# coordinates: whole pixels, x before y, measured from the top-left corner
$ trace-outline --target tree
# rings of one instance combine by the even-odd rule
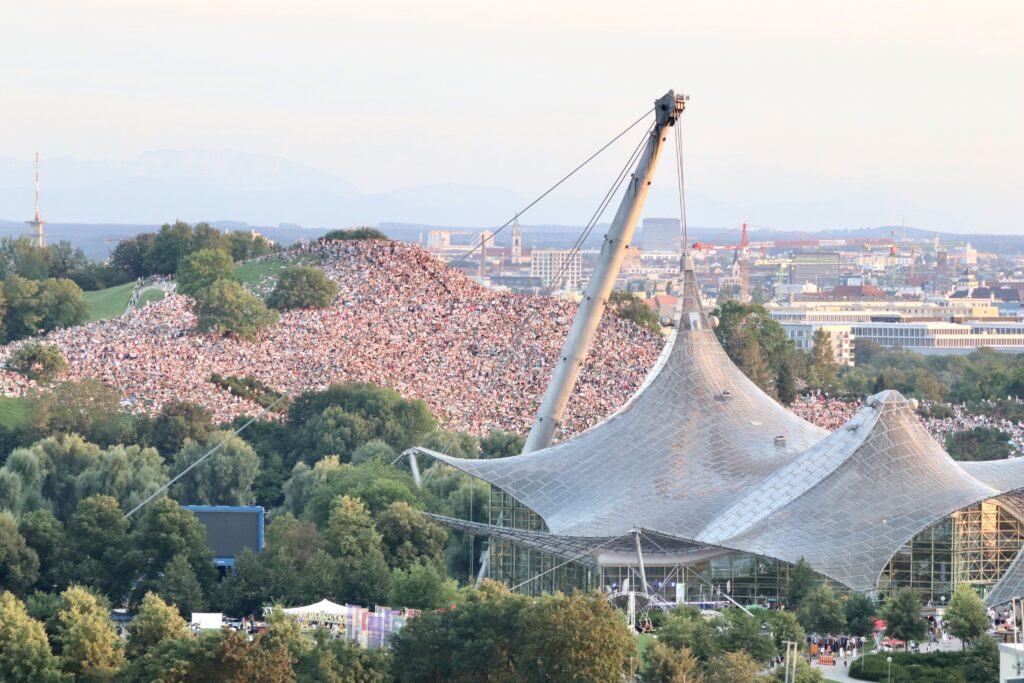
[[[181,450],[186,440],[190,440],[203,443],[214,428],[212,413],[201,405],[183,401],[170,401],[163,406],[157,416],[146,424],[144,430],[146,443],[156,448],[160,453],[170,456]]]
[[[181,472],[197,461],[220,443],[224,442],[223,446],[178,481],[173,487],[174,495],[187,504],[224,505],[251,505],[253,501],[252,486],[259,472],[259,458],[253,449],[241,438],[225,431],[216,431],[210,433],[203,442],[187,440],[174,459],[175,470]]]
[[[47,261],[47,249],[38,247],[29,237],[8,237],[0,238],[0,278],[6,278],[12,275],[16,275],[27,279],[42,280],[50,275],[49,265]]]
[[[357,644],[345,638],[333,638],[325,634],[314,636],[314,642],[309,650],[299,655],[294,666],[296,680],[311,683],[383,683],[392,680],[389,676],[388,657],[386,651],[363,649]]]
[[[178,612],[183,616],[202,610],[206,603],[203,592],[203,588],[197,579],[196,574],[189,562],[189,557],[182,552],[174,556],[166,566],[158,584],[158,593],[171,604],[177,607]]]
[[[998,429],[990,427],[975,427],[969,430],[947,434],[945,445],[947,451],[953,459],[963,461],[977,461],[1006,459],[1014,452],[1010,444],[1010,435]]]
[[[195,576],[206,594],[212,589],[216,576],[211,550],[207,546],[205,529],[193,512],[182,508],[173,499],[159,498],[148,504],[143,511],[137,527],[132,533],[129,556],[128,560],[137,572],[137,579],[133,587],[133,593],[137,601],[149,590],[160,591],[160,580],[172,559],[180,555],[185,556]]]
[[[846,599],[843,607],[846,620],[846,632],[851,635],[863,637],[867,637],[873,634],[876,610],[876,605],[872,599],[861,593],[852,593]]]
[[[52,345],[39,343],[28,343],[22,345],[12,353],[7,362],[7,368],[40,383],[47,383],[67,372],[68,368],[66,361],[58,348]]]
[[[174,607],[166,603],[155,593],[147,592],[143,599],[135,616],[128,626],[128,639],[125,653],[129,659],[134,659],[153,649],[166,639],[185,638],[191,635],[187,624]]]
[[[211,331],[217,334],[231,334],[245,340],[254,340],[261,329],[275,325],[278,321],[278,313],[266,307],[262,300],[247,291],[238,283],[232,280],[220,279],[215,282],[197,296],[193,308],[197,321],[197,328],[202,331]]]
[[[0,671],[4,681],[11,683],[60,683],[63,679],[57,658],[52,654],[47,636],[43,624],[29,616],[23,603],[10,592],[6,591],[0,594]]]
[[[82,587],[73,586],[61,593],[61,607],[57,616],[57,628],[55,637],[61,648],[61,657],[65,670],[84,680],[109,679],[124,664],[124,653],[122,645],[110,620],[106,609],[98,603],[94,595]]]
[[[43,318],[42,305],[40,298],[40,288],[38,282],[15,275],[8,275],[3,282],[3,289],[6,306],[3,313],[4,330],[8,341],[20,339],[37,335]]]
[[[374,228],[366,227],[349,229],[335,230],[330,231],[321,237],[319,241],[338,241],[361,240],[388,240],[387,236],[382,232]]]
[[[35,585],[39,589],[45,591],[54,591],[63,580],[64,549],[67,542],[64,527],[48,509],[39,509],[23,513],[18,520],[18,530],[24,539],[28,547],[35,551],[39,559],[40,573]]]
[[[404,399],[398,392],[369,383],[333,384],[321,392],[306,392],[296,397],[289,407],[289,422],[295,426],[301,426],[331,406],[338,406],[347,413],[360,417],[368,423],[366,438],[353,445],[353,448],[372,438],[379,438],[399,452],[420,443],[437,425],[424,401]],[[347,455],[339,452],[334,454]]]
[[[134,278],[140,278],[151,274],[145,264],[145,256],[156,238],[156,233],[142,233],[133,237],[120,241],[110,254],[109,261],[110,265],[126,272]]]
[[[421,617],[409,621],[403,629],[392,638],[393,673],[401,683],[429,683],[437,681],[456,683],[475,683],[479,681],[518,681],[524,679],[515,668],[520,656],[520,617],[527,602],[523,596],[510,595],[503,587],[493,591],[489,585],[488,590],[475,593],[452,609],[424,613]]]
[[[659,641],[653,641],[645,653],[644,664],[640,673],[640,680],[644,683],[702,683],[703,678],[701,674],[699,660],[686,648],[673,648]]]
[[[657,313],[641,299],[632,293],[624,290],[615,290],[609,298],[608,303],[615,315],[620,318],[631,321],[643,328],[656,333],[661,333],[660,321]]]
[[[943,616],[948,623],[949,633],[965,642],[973,643],[985,634],[990,624],[984,603],[968,583],[960,583],[956,587]]]
[[[143,257],[143,268],[147,274],[172,274],[176,272],[181,259],[192,251],[193,231],[191,226],[181,221],[176,221],[173,225],[164,224],[148,246]]]
[[[921,616],[921,603],[915,591],[909,587],[900,589],[891,595],[883,611],[883,617],[886,622],[885,635],[905,641],[920,640],[927,634],[927,623]]]
[[[222,250],[227,252],[228,248],[228,243],[223,233],[205,222],[200,222],[195,225],[190,246],[190,253],[194,253],[201,250]]]
[[[47,331],[79,325],[87,320],[89,315],[89,306],[85,301],[81,288],[71,280],[50,278],[39,283],[39,296],[41,304],[39,325],[42,330]]]
[[[238,262],[272,253],[275,249],[266,238],[250,231],[233,231],[226,235],[227,247],[234,261]]]
[[[774,378],[771,368],[768,363],[765,352],[754,335],[745,328],[740,328],[733,334],[731,347],[734,361],[747,377],[770,395],[774,395]]]
[[[758,683],[760,666],[747,652],[727,652],[707,663],[706,668],[706,683]]]
[[[423,609],[434,609],[448,606],[454,602],[457,592],[457,586],[454,580],[446,578],[435,565],[415,565],[405,570],[399,569],[391,574],[390,583],[389,604],[408,608]]]
[[[787,587],[786,604],[787,609],[794,612],[798,610],[804,597],[812,590],[817,579],[810,565],[802,556],[790,571]]]
[[[95,379],[85,378],[80,380],[59,383],[47,391],[37,391],[28,395],[29,409],[25,430],[34,438],[42,438],[57,434],[78,434],[91,443],[101,446],[129,441],[132,431],[132,417],[122,411],[119,393]]]
[[[163,459],[154,448],[142,448],[136,445],[128,446],[117,445],[109,447],[100,453],[98,461],[80,474],[76,479],[77,494],[83,496],[102,494],[112,496],[117,500],[123,510],[130,510],[154,493],[168,481],[167,469]]]
[[[999,679],[1000,658],[998,646],[993,638],[983,637],[973,642],[970,650],[967,654],[968,663],[963,667],[965,683],[986,683]]]
[[[832,388],[836,385],[838,371],[834,356],[833,344],[830,333],[823,328],[817,328],[814,333],[811,353],[810,378],[811,385],[817,388],[827,390]]]
[[[25,540],[19,532],[17,525],[12,517],[6,513],[0,513],[0,589],[21,594],[34,584],[39,574],[39,558],[35,551],[27,545]]]
[[[521,454],[526,439],[517,433],[498,430],[492,430],[485,438],[481,439],[479,444],[481,453],[480,457],[485,459],[507,457]]]
[[[282,311],[292,309],[327,308],[338,294],[338,286],[330,280],[322,269],[308,266],[288,266],[279,273],[276,285],[267,300],[268,306]]]
[[[767,617],[771,628],[773,642],[777,652],[784,652],[786,647],[785,642],[790,641],[800,643],[804,642],[805,633],[795,613],[785,610],[772,610]]]
[[[583,681],[618,683],[626,673],[631,676],[630,665],[634,660],[636,649],[634,638],[621,615],[613,609],[602,595],[581,595],[565,596],[560,594],[543,596],[527,604],[521,613],[517,637],[517,670],[528,680]]]
[[[381,537],[384,555],[389,567],[406,570],[420,564],[428,564],[437,567],[443,566],[445,542],[447,538],[445,530],[432,520],[414,509],[407,502],[399,501],[393,503],[377,516],[375,523],[376,528]]]
[[[68,544],[66,555],[71,560],[68,564],[67,573],[71,581],[99,589],[106,595],[119,599],[127,594],[131,577],[131,566],[126,562],[128,522],[123,518],[123,513],[116,500],[109,496],[97,495],[85,498],[78,505],[68,524]]]
[[[329,520],[324,534],[325,546],[328,553],[339,561],[339,575],[342,581],[342,591],[346,600],[359,604],[375,604],[383,601],[388,592],[387,567],[381,547],[381,539],[363,502],[357,498],[343,496],[335,500],[331,508]]]
[[[181,294],[195,298],[217,281],[223,279],[230,279],[234,266],[234,262],[228,252],[222,249],[200,249],[189,254],[181,259],[176,272],[177,291]]]
[[[379,439],[371,439],[355,449],[352,453],[351,459],[351,463],[356,465],[372,461],[376,461],[389,464],[394,461],[397,455],[395,451],[383,441]]]
[[[810,633],[827,634],[841,633],[846,625],[846,621],[843,606],[836,597],[829,584],[825,583],[807,594],[801,603],[797,616],[802,626]]]

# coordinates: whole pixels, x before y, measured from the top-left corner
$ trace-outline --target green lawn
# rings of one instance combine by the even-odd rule
[[[142,294],[136,308],[145,308],[150,303],[161,300],[167,295],[163,290],[155,289],[151,289]]]
[[[257,284],[263,276],[271,275],[283,269],[286,265],[279,261],[272,261],[268,262],[263,262],[247,263],[235,268],[232,275],[241,282],[245,284]]]
[[[9,429],[13,429],[22,424],[27,416],[28,406],[24,399],[4,396],[0,396],[0,425]]]
[[[134,286],[133,281],[122,285],[99,290],[84,292],[84,298],[90,309],[88,322],[107,319],[119,316],[124,313],[130,299]]]

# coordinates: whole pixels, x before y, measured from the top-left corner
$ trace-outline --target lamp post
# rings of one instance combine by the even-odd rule
[[[891,683],[891,668],[892,658],[891,656],[887,656],[886,662],[887,660],[888,674],[888,683]]]

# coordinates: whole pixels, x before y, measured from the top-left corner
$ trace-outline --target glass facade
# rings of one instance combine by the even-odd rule
[[[559,591],[565,593],[596,588],[594,573],[589,567],[562,559],[535,549],[527,548],[505,541],[492,538],[488,540],[489,560],[489,577],[505,584],[524,594],[537,595]],[[492,486],[489,509],[489,523],[498,526],[536,531],[548,531],[540,516],[500,489]]]
[[[959,511],[922,531],[907,543],[889,560],[878,581],[878,596],[883,599],[897,589],[909,586],[920,594],[922,601],[937,605],[950,599],[953,587],[963,582],[972,585],[982,596],[997,582],[1024,546],[1024,522],[1005,505],[994,499]],[[769,604],[786,596],[791,565],[785,562],[739,552],[725,551],[720,555],[685,565],[644,564],[650,592],[670,602],[712,603],[723,601],[722,591],[741,604]],[[635,565],[607,565],[595,569],[506,541],[490,539],[490,577],[533,596],[545,592],[599,589],[611,593],[639,586],[640,578]],[[537,531],[547,530],[541,517],[506,493],[492,486],[490,501],[490,524]]]

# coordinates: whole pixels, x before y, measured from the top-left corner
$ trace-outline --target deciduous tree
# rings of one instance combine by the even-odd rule
[[[176,272],[177,291],[183,295],[195,297],[204,292],[215,282],[222,279],[230,279],[234,267],[234,263],[229,253],[222,249],[203,248],[191,253],[181,259]]]
[[[268,305],[281,311],[293,309],[327,308],[338,294],[338,286],[329,279],[322,269],[308,266],[288,266],[279,273],[276,285],[267,300]]]
[[[164,640],[191,637],[188,626],[175,607],[164,602],[159,595],[148,591],[143,599],[135,616],[128,626],[128,639],[125,653],[129,659],[134,659],[154,649]]]
[[[61,673],[58,659],[52,654],[48,638],[42,623],[30,617],[26,611],[25,606],[11,592],[5,591],[0,596],[0,670],[3,680],[12,683],[60,683],[64,678]]]
[[[247,291],[238,283],[232,280],[219,279],[197,295],[193,308],[199,330],[213,332],[217,334],[232,334],[244,340],[254,340],[261,329],[275,325],[278,321],[277,311],[269,310],[261,299]]]

